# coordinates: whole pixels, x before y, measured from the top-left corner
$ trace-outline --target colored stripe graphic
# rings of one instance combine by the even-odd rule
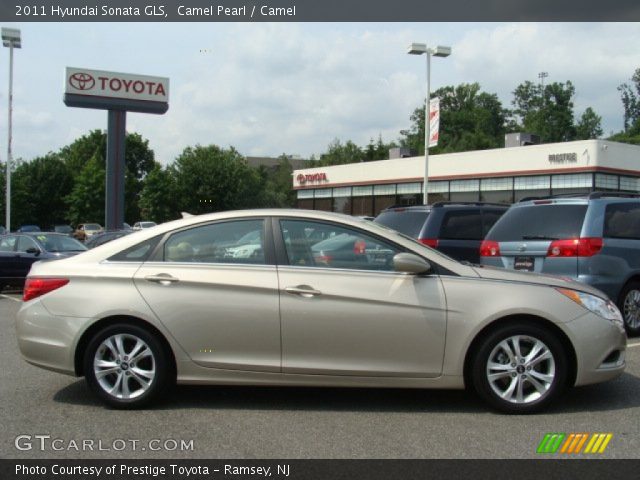
[[[600,454],[604,453],[608,445],[613,437],[613,433],[572,433],[568,434],[562,433],[547,433],[543,438],[538,447],[536,452],[540,454],[553,454],[557,453],[568,454],[578,454],[582,453],[589,454]]]

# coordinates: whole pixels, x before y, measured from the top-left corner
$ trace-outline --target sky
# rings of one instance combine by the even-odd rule
[[[149,141],[159,163],[170,164],[186,146],[216,144],[223,147],[233,146],[244,156],[277,156],[284,153],[305,158],[323,153],[332,140],[351,140],[362,147],[380,135],[386,143],[398,139],[400,130],[410,127],[410,115],[425,99],[425,58],[406,54],[406,47],[412,42],[452,46],[452,56],[432,59],[432,91],[444,85],[478,82],[484,91],[497,94],[505,107],[510,107],[514,88],[526,80],[537,82],[539,72],[548,72],[547,82],[572,82],[575,87],[574,110],[577,118],[589,105],[601,116],[605,135],[622,130],[623,111],[617,86],[629,80],[640,63],[640,23],[236,23],[90,23],[11,23],[1,25],[21,29],[23,47],[14,54],[13,156],[27,160],[55,151],[93,129],[107,129],[106,111],[65,107],[62,101],[65,66],[170,77],[169,111],[163,115],[128,113],[126,130],[139,133]],[[0,160],[5,161],[7,136],[8,48],[0,49]]]

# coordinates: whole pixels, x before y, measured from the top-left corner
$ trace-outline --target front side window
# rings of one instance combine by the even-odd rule
[[[35,242],[30,238],[23,236],[19,236],[21,237],[18,237],[17,247],[17,251],[22,253],[26,253],[26,251],[30,248],[36,248],[37,250],[37,246]]]
[[[394,255],[400,252],[400,249],[369,234],[358,230],[344,227],[335,224],[300,220],[281,220],[280,225],[289,265],[309,267],[388,271],[394,271],[393,260]]]
[[[608,238],[640,239],[640,203],[615,203],[610,204],[606,207],[604,231],[603,237]]]
[[[193,263],[221,263],[244,264],[265,264],[264,241],[264,220],[243,220],[237,221],[222,222],[196,227],[173,234],[166,242],[164,246],[164,260],[168,262]]]

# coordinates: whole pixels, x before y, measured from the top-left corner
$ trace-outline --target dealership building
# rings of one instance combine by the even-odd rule
[[[601,140],[586,140],[561,143],[519,146],[497,149],[435,155],[429,155],[429,203],[440,201],[474,202],[481,201],[510,204],[524,198],[573,193],[585,193],[596,190],[640,193],[640,146]],[[297,208],[339,212],[354,215],[376,215],[383,209],[393,205],[413,205],[422,203],[424,156],[402,158],[295,170],[293,174],[293,188],[297,191]],[[401,153],[401,149],[394,149],[397,154]]]

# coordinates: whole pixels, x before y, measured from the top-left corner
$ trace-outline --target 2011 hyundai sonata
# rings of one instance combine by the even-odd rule
[[[360,219],[329,213],[295,210],[253,210],[196,216],[143,230],[68,259],[34,264],[24,289],[24,303],[17,316],[17,335],[22,354],[29,363],[62,373],[85,377],[90,386],[106,403],[119,408],[139,407],[159,398],[171,384],[230,384],[368,387],[445,388],[473,387],[491,406],[507,412],[531,413],[551,403],[565,387],[600,382],[618,377],[625,368],[626,337],[619,311],[601,292],[586,285],[559,278],[461,264],[392,230]]]

